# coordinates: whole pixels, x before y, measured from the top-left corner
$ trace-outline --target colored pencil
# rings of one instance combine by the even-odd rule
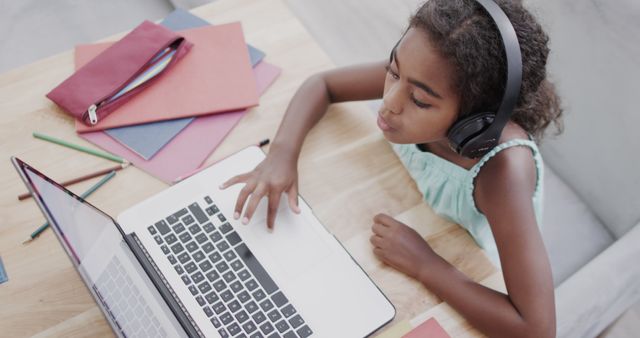
[[[94,192],[108,181],[115,176],[116,172],[112,171],[101,179],[101,180],[91,187],[80,196],[82,199],[86,199],[88,197]],[[49,223],[46,222],[35,230],[30,236],[31,237],[22,243],[25,244],[32,241],[36,238],[45,230],[49,227]]]
[[[67,141],[55,138],[41,133],[33,132],[33,136],[36,138],[67,147],[73,149],[106,159],[116,162],[121,163],[129,163],[124,159],[119,157],[102,151],[96,150],[82,146],[71,143]]]
[[[118,165],[104,169],[91,173],[72,179],[60,183],[60,185],[65,186],[69,186],[78,183],[100,176],[107,174],[112,171],[118,171],[128,166],[129,165],[125,163]],[[20,201],[30,198],[32,195],[28,192],[17,196]]]
[[[174,184],[179,182],[203,170],[215,164],[224,159],[224,158],[219,160],[205,166],[201,166],[189,173],[184,175],[180,176],[174,180]],[[255,145],[259,147],[262,147],[269,144],[270,140],[268,138],[263,140],[256,144]]]

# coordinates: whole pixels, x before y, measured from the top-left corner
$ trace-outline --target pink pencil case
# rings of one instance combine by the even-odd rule
[[[161,77],[165,73],[190,50],[192,44],[177,34],[161,26],[147,21],[145,21],[132,31],[81,68],[51,91],[46,96],[71,115],[89,125],[95,125],[103,118],[115,110],[129,99]]]

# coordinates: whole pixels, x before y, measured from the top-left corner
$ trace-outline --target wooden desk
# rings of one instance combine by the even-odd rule
[[[0,336],[15,337],[36,335],[74,337],[114,335],[50,230],[28,245],[21,244],[36,227],[43,223],[43,217],[32,200],[18,202],[16,196],[26,190],[9,161],[10,155],[16,155],[55,179],[62,180],[110,166],[111,162],[31,138],[34,130],[93,147],[75,135],[72,120],[43,96],[73,72],[73,53],[69,51],[0,75],[0,189],[0,252],[10,280],[0,286]],[[441,255],[476,281],[485,281],[501,289],[502,277],[463,229],[437,217],[423,202],[412,181],[377,128],[373,115],[363,103],[336,104],[307,138],[300,162],[300,191],[323,223],[331,229],[395,305],[398,312],[394,322],[411,319],[419,315],[434,315],[452,336],[478,336],[476,332],[458,315],[439,299],[413,280],[381,264],[373,256],[368,239],[373,216],[379,212],[386,212],[415,227]],[[282,75],[260,100],[260,106],[250,111],[208,161],[213,161],[263,137],[273,137],[291,96],[305,78],[318,71],[331,68],[333,64],[281,0],[221,0],[194,10],[195,14],[218,23],[242,20],[247,41],[266,52],[267,60],[283,68]],[[129,206],[165,189],[166,185],[136,168],[126,168],[88,200],[111,215],[116,215]],[[96,180],[70,187],[78,194]]]

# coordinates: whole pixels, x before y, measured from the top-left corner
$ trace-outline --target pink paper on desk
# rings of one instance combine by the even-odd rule
[[[444,330],[436,320],[435,318],[431,318],[426,321],[422,323],[411,331],[403,336],[402,338],[423,338],[427,337],[432,338],[452,338]]]
[[[151,85],[138,93],[112,113],[101,119],[96,126],[88,126],[76,120],[76,131],[81,133],[131,125],[238,110],[257,105],[259,96],[255,88],[255,82],[249,57],[240,22],[182,30],[178,33],[194,44],[190,52]],[[82,67],[113,43],[100,43],[89,45],[78,45],[75,50],[75,58],[76,68]]]
[[[83,138],[105,150],[127,159],[139,168],[171,185],[175,179],[191,172],[201,166],[207,158],[245,114],[246,110],[223,113],[199,117],[194,120],[149,161],[147,161],[101,131],[78,134]],[[280,68],[263,61],[253,69],[255,75],[258,93],[262,94],[273,83],[280,73]]]

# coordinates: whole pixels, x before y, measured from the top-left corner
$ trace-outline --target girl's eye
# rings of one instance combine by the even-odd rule
[[[389,65],[388,65],[385,67],[388,74],[392,76],[395,80],[397,80],[399,79],[399,75],[393,71]]]
[[[414,104],[420,108],[425,109],[431,107],[431,105],[426,103],[424,103],[418,100],[412,95],[411,94],[411,99],[414,103]]]

